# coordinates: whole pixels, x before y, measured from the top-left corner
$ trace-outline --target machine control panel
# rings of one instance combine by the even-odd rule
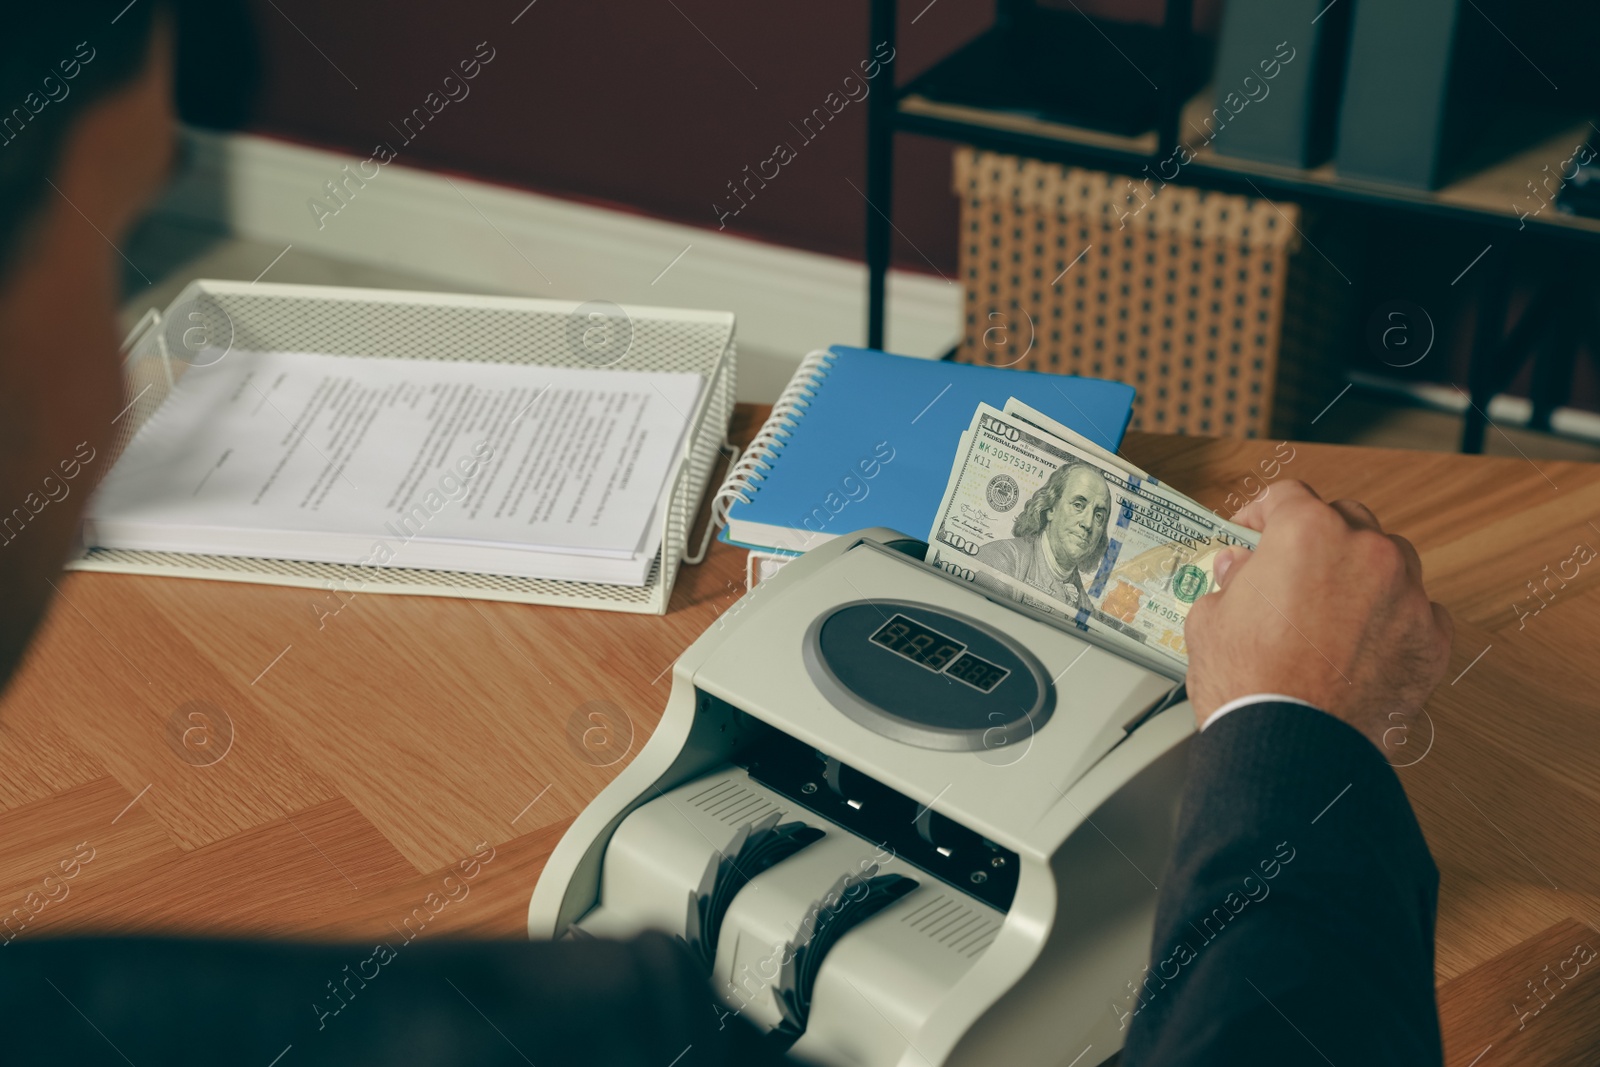
[[[1026,648],[983,622],[930,605],[896,600],[863,600],[835,607],[811,624],[803,651],[807,669],[820,691],[841,712],[875,732],[910,745],[948,751],[993,751],[1033,735],[1052,714],[1055,692],[1041,664]]]

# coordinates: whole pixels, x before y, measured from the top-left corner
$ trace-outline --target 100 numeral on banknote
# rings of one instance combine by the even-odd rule
[[[931,535],[929,562],[960,578],[1057,616],[1082,630],[1100,632],[1115,643],[1134,642],[1186,667],[1183,627],[1191,604],[1215,586],[1214,561],[1222,547],[1253,544],[1247,535],[1166,486],[1160,486],[1030,422],[1021,413],[1003,412],[982,404],[961,443]]]

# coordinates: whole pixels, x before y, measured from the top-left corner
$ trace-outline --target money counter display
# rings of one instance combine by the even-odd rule
[[[697,640],[674,665],[668,706],[647,747],[573,823],[546,866],[529,905],[531,937],[619,937],[655,928],[683,937],[703,963],[727,1009],[760,1027],[801,1061],[823,1065],[1101,1063],[1119,1049],[1148,953],[1157,892],[1141,872],[1161,869],[1169,849],[1193,719],[1174,658],[1141,642],[1121,642],[933,565],[928,543],[875,528],[836,539],[788,564]]]

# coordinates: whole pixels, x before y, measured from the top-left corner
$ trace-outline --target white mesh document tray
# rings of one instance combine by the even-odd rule
[[[302,351],[365,357],[446,359],[639,371],[695,372],[705,381],[688,426],[662,526],[660,548],[643,587],[391,567],[370,567],[262,558],[90,548],[67,566],[82,570],[213,579],[355,591],[450,596],[664,614],[698,508],[722,446],[735,401],[734,317],[731,313],[533,299],[331,287],[196,280],[163,312],[151,309],[132,332],[126,346],[125,374],[131,403],[119,420],[113,459],[164,399],[203,346],[249,350]],[[608,332],[595,344],[596,322]]]

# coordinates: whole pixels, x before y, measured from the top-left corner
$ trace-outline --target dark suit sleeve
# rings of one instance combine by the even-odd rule
[[[387,942],[387,953],[368,945],[309,945],[134,939],[18,939],[0,948],[0,1001],[7,1005],[6,1062],[93,1064],[248,1064],[293,1067],[309,1064],[503,1065],[606,1065],[650,1067],[746,1067],[778,1062],[751,1027],[715,1002],[703,974],[675,941],[657,933],[629,942]]]
[[[1398,778],[1375,746],[1353,728],[1319,710],[1266,701],[1231,711],[1195,738],[1173,857],[1162,882],[1149,970],[1128,1003],[1124,1067],[1294,1064],[1426,1067],[1443,1063],[1434,990],[1433,940],[1438,874]]]

